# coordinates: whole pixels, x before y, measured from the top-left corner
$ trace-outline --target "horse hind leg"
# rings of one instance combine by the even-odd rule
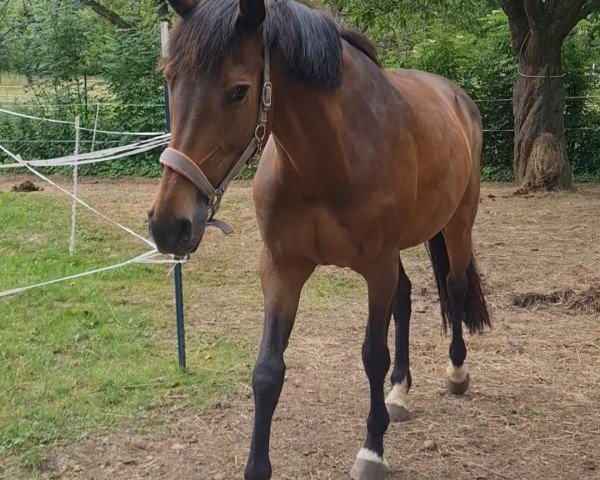
[[[470,178],[465,192],[455,213],[446,226],[429,243],[429,250],[433,265],[440,298],[441,309],[445,329],[450,325],[452,329],[452,339],[449,352],[450,362],[446,372],[447,376],[446,384],[451,393],[463,394],[469,386],[470,378],[465,362],[467,353],[462,330],[463,323],[471,333],[479,331],[490,325],[490,318],[481,282],[472,251],[472,231],[479,203],[480,189],[480,159],[482,148],[481,118],[476,106],[468,100],[461,110],[463,114],[468,112],[463,123],[470,125],[466,130],[470,131],[472,160]],[[457,102],[461,105],[460,99],[465,100],[463,96],[456,96]]]
[[[465,393],[470,383],[470,376],[465,362],[467,351],[463,336],[463,322],[471,334],[482,330],[491,323],[480,278],[472,252],[471,231],[472,222],[459,224],[452,222],[429,242],[429,249],[433,264],[440,297],[441,308],[445,329],[450,324],[452,331],[452,339],[449,351],[450,361],[446,371],[446,386],[451,393],[458,395]]]
[[[393,371],[391,377],[392,389],[386,399],[386,405],[390,418],[390,422],[400,422],[409,419],[409,411],[407,403],[407,395],[411,387],[412,380],[409,365],[409,328],[411,313],[411,283],[401,263],[399,264],[399,278],[393,311],[393,315],[395,324],[395,351]]]
[[[467,351],[463,336],[464,306],[465,299],[468,291],[468,283],[464,258],[458,259],[458,255],[454,255],[454,262],[450,260],[450,270],[446,280],[449,303],[449,314],[452,331],[452,338],[449,350],[450,361],[446,370],[446,386],[450,392],[456,395],[463,395],[467,390],[470,383],[470,376],[465,361],[467,355]],[[460,257],[466,256],[466,252],[460,251]]]

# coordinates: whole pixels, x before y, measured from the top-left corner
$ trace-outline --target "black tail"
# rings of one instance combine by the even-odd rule
[[[478,269],[474,258],[472,258],[466,272],[468,284],[468,290],[464,302],[464,314],[463,321],[470,333],[480,332],[487,326],[491,326],[490,317],[483,287]],[[446,331],[451,321],[450,316],[450,301],[446,279],[449,273],[449,263],[448,254],[445,241],[442,233],[440,232],[428,242],[428,252],[431,259],[440,298],[440,302],[444,331]]]

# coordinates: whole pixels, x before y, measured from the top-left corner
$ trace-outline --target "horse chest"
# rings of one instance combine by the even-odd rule
[[[343,267],[356,268],[378,252],[383,241],[381,235],[364,235],[360,230],[364,230],[351,220],[351,215],[346,216],[320,205],[311,205],[304,208],[286,209],[282,203],[277,206],[266,210],[258,209],[259,223],[265,245],[274,253],[284,256],[301,257],[308,258],[316,264],[321,265],[335,265]]]

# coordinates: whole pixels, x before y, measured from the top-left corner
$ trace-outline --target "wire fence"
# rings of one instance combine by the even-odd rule
[[[597,180],[600,176],[600,95],[592,94],[583,96],[567,96],[565,103],[565,135],[567,150],[574,175],[576,180]],[[482,115],[484,130],[484,149],[482,162],[484,175],[490,178],[501,180],[512,180],[512,166],[515,134],[512,98],[488,98],[476,100]]]
[[[567,131],[600,131],[600,118],[598,124],[590,125],[568,125],[569,113],[574,107],[574,103],[583,103],[575,108],[579,109],[597,109],[600,115],[600,95],[589,95],[585,96],[566,96],[566,101]],[[72,111],[82,108],[80,104],[71,103],[53,104],[28,101],[24,102],[4,101],[1,93],[1,89],[18,89],[23,87],[0,86],[0,112],[8,105],[14,108],[18,108],[23,115],[27,115],[29,111],[68,109]],[[104,111],[108,110],[108,116],[112,115],[111,111],[116,107],[124,111],[141,108],[154,110],[161,115],[165,107],[164,103],[136,103],[126,104],[114,102],[95,102],[89,104],[88,107],[95,110],[98,119],[102,122],[104,115]],[[486,119],[485,110],[492,104],[496,110],[500,104],[504,108],[512,108],[513,98],[498,98],[496,99],[478,99],[474,101],[483,109],[484,123],[484,132],[490,133],[503,132],[514,132],[513,128],[504,128],[490,127]],[[36,139],[18,140],[24,143],[29,144],[51,143],[60,144],[75,143],[73,138],[45,140]],[[115,140],[101,140],[96,143],[102,144],[119,143]],[[92,143],[91,139],[82,139],[81,144]],[[58,120],[67,124],[73,124],[73,120]],[[16,139],[5,138],[0,141],[6,143]],[[93,131],[92,128],[82,128],[82,131]],[[103,133],[101,129],[97,133]],[[137,133],[138,136],[144,133]]]
[[[51,158],[66,155],[71,152],[75,143],[72,123],[76,115],[82,115],[80,146],[82,153],[116,146],[127,140],[126,135],[116,136],[112,135],[122,128],[137,132],[162,130],[164,122],[164,102],[121,103],[109,100],[90,103],[86,106],[74,103],[45,103],[42,99],[36,100],[29,96],[27,100],[2,102],[0,88],[0,142],[24,154],[29,158]],[[566,96],[565,120],[568,151],[576,174],[600,176],[600,93],[583,96]],[[483,159],[484,173],[502,179],[510,179],[514,145],[513,98],[483,98],[476,100],[482,114],[485,138]],[[84,167],[83,175],[113,175],[132,174],[153,176],[160,173],[156,155],[141,153],[137,157],[105,165]],[[26,116],[47,117],[58,120],[62,123],[47,125],[31,125]],[[6,118],[1,115],[1,110],[11,110],[21,114],[23,118]],[[494,172],[503,172],[499,176]]]

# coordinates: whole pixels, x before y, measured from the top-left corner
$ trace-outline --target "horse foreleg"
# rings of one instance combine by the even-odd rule
[[[359,452],[351,474],[352,478],[356,480],[379,480],[387,478],[388,470],[387,464],[384,459],[383,438],[389,424],[389,416],[384,399],[384,383],[390,364],[390,355],[387,343],[387,338],[392,308],[398,280],[398,258],[396,254],[387,257],[384,261],[378,262],[372,270],[365,276],[368,285],[369,299],[369,316],[364,344],[362,350],[362,359],[369,382],[371,403],[367,426],[367,437],[364,446]]]
[[[303,285],[315,269],[313,264],[279,258],[265,248],[261,257],[261,280],[265,304],[265,321],[260,350],[253,374],[252,382],[255,405],[255,415],[251,449],[245,472],[245,480],[267,480],[271,478],[271,465],[269,455],[270,434],[272,418],[283,387],[285,372],[284,354],[293,326]]]

